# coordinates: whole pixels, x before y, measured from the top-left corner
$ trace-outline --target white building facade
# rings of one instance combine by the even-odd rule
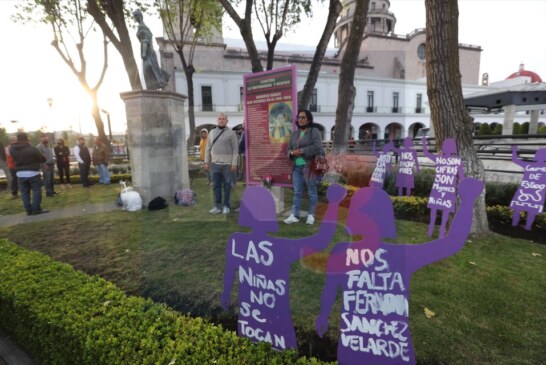
[[[370,1],[366,32],[363,39],[355,74],[354,84],[357,91],[349,139],[357,140],[370,137],[374,139],[414,137],[419,128],[430,128],[430,114],[425,73],[425,29],[418,29],[407,35],[395,35],[394,30],[397,18],[389,10],[390,2],[386,0]],[[213,43],[197,45],[193,64],[197,71],[193,77],[195,101],[196,131],[215,125],[217,114],[223,112],[228,115],[230,128],[243,123],[244,115],[243,104],[243,75],[251,73],[251,65],[245,48],[230,47],[225,44],[222,36],[217,36]],[[337,101],[340,64],[354,6],[354,0],[344,0],[344,7],[334,34],[337,51],[327,53],[322,65],[310,108],[325,140],[332,139]],[[489,90],[495,86],[481,85],[479,72],[481,47],[461,44],[459,50],[464,96]],[[187,84],[180,60],[168,39],[158,38],[159,48],[163,66],[173,77],[168,87],[172,91],[187,95]],[[297,65],[297,90],[303,90],[314,51],[305,52],[285,50],[276,52],[274,68]],[[475,124],[503,124],[503,114],[475,114]],[[530,117],[524,112],[518,112],[513,121],[521,123],[528,121]],[[539,124],[546,122],[543,112],[540,116]],[[260,54],[265,65],[266,50]]]

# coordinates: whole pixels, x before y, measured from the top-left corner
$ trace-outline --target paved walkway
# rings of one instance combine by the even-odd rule
[[[22,213],[14,215],[0,216],[0,227],[4,227],[27,223],[38,222],[62,218],[68,218],[83,215],[117,210],[121,210],[121,207],[116,206],[113,201],[107,203],[85,204],[86,205],[75,206],[64,208],[54,208],[47,213],[34,216],[27,216],[26,213]]]
[[[112,211],[122,209],[111,202],[106,203],[88,204],[64,208],[55,208],[48,213],[34,216],[28,216],[24,213],[6,216],[0,216],[0,227],[6,227],[21,224],[44,221],[62,218],[66,218],[89,214]],[[0,331],[0,365],[37,365],[37,363],[33,360],[23,351],[4,333]]]

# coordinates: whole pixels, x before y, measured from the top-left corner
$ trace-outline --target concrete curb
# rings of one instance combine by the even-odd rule
[[[4,332],[0,331],[0,365],[38,365],[38,363],[31,358],[14,343]]]

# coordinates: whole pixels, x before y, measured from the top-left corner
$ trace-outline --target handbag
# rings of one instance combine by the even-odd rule
[[[312,173],[318,176],[322,176],[328,171],[329,167],[328,162],[326,157],[322,155],[317,155],[310,161],[309,166],[310,173]]]

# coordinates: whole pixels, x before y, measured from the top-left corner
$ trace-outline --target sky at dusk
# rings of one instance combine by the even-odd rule
[[[75,77],[50,44],[52,37],[51,29],[43,25],[16,25],[8,17],[15,12],[14,5],[22,0],[0,0],[0,30],[3,35],[2,55],[0,67],[0,101],[0,125],[12,132],[21,127],[29,131],[45,126],[48,131],[61,130],[69,128],[86,133],[96,133],[96,129],[88,111],[90,103]],[[546,48],[542,39],[546,33],[546,0],[459,0],[459,42],[482,46],[480,75],[488,71],[490,81],[499,81],[517,71],[520,63],[525,63],[525,69],[535,71],[546,81]],[[99,96],[100,107],[109,111],[111,115],[113,132],[123,133],[126,127],[124,105],[118,94],[129,90],[129,84],[120,58],[114,48],[110,47],[108,72]],[[425,27],[425,16],[424,1],[408,0],[391,0],[391,9],[397,19],[395,33],[404,35],[416,29]],[[327,0],[324,5],[315,8],[313,19],[305,19],[298,29],[282,38],[281,42],[311,46],[318,42],[327,13]],[[224,38],[240,38],[239,33],[229,19],[224,19]],[[162,35],[162,29],[159,21],[146,16],[145,21],[156,37]],[[95,72],[102,59],[101,50],[94,52],[90,46],[91,54],[96,53],[96,57],[89,57],[89,68]],[[140,47],[135,35],[133,46]],[[255,30],[255,37],[261,36],[261,31]],[[53,100],[51,108],[47,101],[49,97]]]

